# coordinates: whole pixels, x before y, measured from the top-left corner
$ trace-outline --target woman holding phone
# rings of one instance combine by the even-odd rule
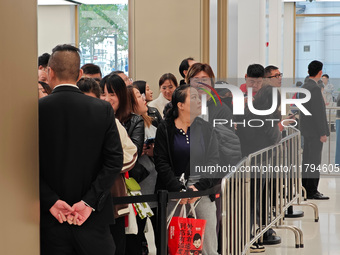
[[[211,124],[198,117],[201,112],[201,102],[197,90],[186,84],[177,88],[172,95],[172,105],[166,113],[165,119],[158,127],[156,135],[154,155],[156,168],[158,173],[156,186],[156,190],[167,190],[171,192],[178,192],[188,189],[195,191],[200,191],[209,189],[215,186],[217,179],[206,178],[200,173],[195,172],[196,166],[203,166],[216,165],[219,159],[219,155],[216,135]],[[208,255],[217,255],[216,212],[216,207],[214,197],[206,196],[200,197],[195,197],[181,200],[181,204],[194,203],[200,199],[196,209],[197,218],[206,220],[206,226],[203,245],[203,254]],[[170,202],[168,208],[170,212],[177,202]],[[184,182],[182,182],[182,176],[184,176]]]

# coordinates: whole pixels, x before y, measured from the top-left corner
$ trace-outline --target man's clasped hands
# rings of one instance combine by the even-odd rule
[[[57,201],[49,210],[52,215],[61,223],[67,222],[71,225],[76,225],[81,226],[88,218],[91,214],[93,210],[92,208],[88,206],[82,201],[75,203],[72,207],[66,203],[67,202],[61,200],[57,200]]]

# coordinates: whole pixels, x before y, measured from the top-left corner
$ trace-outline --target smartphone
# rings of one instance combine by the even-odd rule
[[[144,143],[148,146],[153,143],[155,143],[155,138],[148,138]]]

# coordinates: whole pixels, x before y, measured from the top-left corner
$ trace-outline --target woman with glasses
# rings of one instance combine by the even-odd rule
[[[150,88],[148,83],[147,82],[142,80],[138,80],[138,81],[133,82],[133,86],[137,89],[138,89],[140,93],[145,99],[145,100],[147,103],[152,101],[153,99],[153,92]],[[156,127],[157,127],[160,122],[162,119],[162,117],[157,108],[153,107],[147,105],[148,110],[147,111],[147,115],[151,117],[152,119],[152,125]]]
[[[195,63],[189,68],[188,73],[186,78],[186,82],[192,86],[198,89],[199,95],[206,94],[207,100],[207,104],[208,111],[207,111],[209,123],[213,123],[214,119],[220,119],[227,120],[227,122],[224,126],[234,131],[234,128],[231,122],[233,118],[233,115],[229,107],[223,103],[220,104],[217,97],[212,90],[214,87],[214,83],[215,77],[211,67],[207,64],[199,63]],[[205,92],[208,91],[214,98]],[[215,106],[215,100],[218,103]]]
[[[160,94],[159,94],[158,98],[154,100],[149,103],[149,106],[157,108],[161,116],[165,116],[163,112],[165,107],[170,101],[173,93],[176,88],[177,88],[178,84],[176,77],[171,73],[167,73],[162,75],[159,81]]]

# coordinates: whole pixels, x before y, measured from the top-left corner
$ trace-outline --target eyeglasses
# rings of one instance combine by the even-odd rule
[[[146,97],[144,93],[141,94],[143,100],[146,101]]]
[[[267,77],[269,78],[278,78],[283,77],[283,73],[281,73],[271,76]]]
[[[133,79],[131,78],[127,77],[123,80],[126,82],[128,81],[133,82]]]
[[[206,84],[211,82],[211,78],[199,78],[195,77],[190,79],[191,83],[204,83]]]

